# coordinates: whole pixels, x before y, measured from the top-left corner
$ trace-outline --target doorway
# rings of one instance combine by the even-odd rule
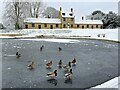
[[[53,25],[50,25],[50,29],[53,29]]]

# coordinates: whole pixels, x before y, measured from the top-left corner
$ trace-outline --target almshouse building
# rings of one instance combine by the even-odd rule
[[[58,18],[49,18],[51,17],[45,18],[26,18],[24,21],[24,25],[25,29],[62,29],[66,28],[75,29],[87,29],[85,28],[97,29],[95,28],[101,29],[103,28],[103,24],[101,20],[84,20],[84,17],[82,17],[82,20],[78,19],[80,20],[75,20],[74,11],[73,13],[73,9],[72,7],[70,12],[62,11],[62,9],[60,6],[59,15],[58,13]]]

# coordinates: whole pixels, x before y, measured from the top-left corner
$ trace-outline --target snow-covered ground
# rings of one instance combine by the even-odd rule
[[[9,38],[13,38],[15,37],[5,36],[0,36],[1,39],[6,38],[6,39]]]
[[[94,88],[119,88],[120,86],[120,82],[119,81],[120,77],[117,77],[113,79],[100,85],[93,87]]]
[[[9,32],[9,34],[12,33],[13,35],[13,33],[17,34],[15,33],[19,34],[17,33],[21,34],[25,34],[22,36],[14,36],[17,38],[21,38],[34,37],[42,35],[47,36],[52,36],[60,38],[86,38],[101,39],[105,39],[110,40],[119,41],[118,36],[118,29],[43,29],[45,30],[41,29],[43,30],[37,29],[22,29],[24,30],[14,31],[16,30]],[[100,34],[100,37],[97,36]],[[105,35],[105,37],[102,36]],[[0,34],[2,34],[1,32]]]

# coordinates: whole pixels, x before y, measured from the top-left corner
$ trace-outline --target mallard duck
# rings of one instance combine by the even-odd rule
[[[18,58],[21,57],[21,53],[20,55],[17,51],[16,54],[17,59]]]
[[[51,61],[47,63],[46,66],[47,68],[51,68],[52,64],[52,61]]]
[[[45,77],[50,77],[51,79],[55,79],[55,78],[57,75],[57,70],[53,71],[55,72],[51,72],[47,73],[47,76]]]
[[[76,65],[76,59],[75,58],[70,62],[74,65]]]
[[[62,66],[62,60],[59,61],[57,66],[61,68]]]
[[[32,63],[28,65],[27,68],[31,70],[35,68],[35,63],[34,62],[30,62]]]
[[[62,49],[61,47],[58,48],[60,52]]]
[[[16,56],[20,53],[16,52]]]
[[[40,47],[40,51],[42,51],[44,47],[43,45]]]
[[[66,69],[64,70],[68,72],[69,70],[70,68],[71,70],[71,62],[67,62],[69,63],[62,68]]]
[[[70,69],[70,71],[66,73],[64,78],[68,79],[66,80],[71,80],[72,78],[72,69]]]

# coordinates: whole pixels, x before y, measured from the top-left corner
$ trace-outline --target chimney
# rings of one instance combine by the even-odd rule
[[[60,11],[62,11],[62,8],[60,6]]]
[[[84,20],[84,17],[82,15],[82,20]]]
[[[36,18],[38,18],[38,15],[36,13]]]
[[[91,17],[91,20],[93,20],[93,17]]]
[[[73,13],[73,8],[71,8],[71,12]]]
[[[49,14],[48,17],[49,18],[50,18]]]

